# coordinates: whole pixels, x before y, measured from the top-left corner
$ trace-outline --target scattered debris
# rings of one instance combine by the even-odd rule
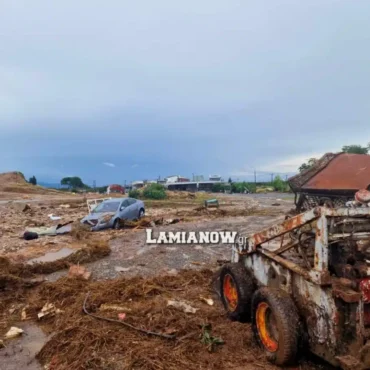
[[[181,222],[181,219],[177,218],[173,219],[163,220],[162,224],[164,225],[168,225],[175,224]],[[157,223],[156,224],[157,226]]]
[[[270,205],[275,206],[281,206],[281,204],[279,203],[273,203]]]
[[[150,336],[154,336],[161,337],[167,339],[175,339],[175,335],[168,335],[143,329],[132,325],[128,323],[112,319],[95,315],[87,311],[86,306],[87,300],[89,296],[90,292],[86,295],[83,305],[83,310],[85,314],[94,318],[105,321],[118,323],[128,327],[132,329],[148,335]]]
[[[5,338],[8,339],[16,338],[18,336],[24,333],[25,332],[21,329],[16,327],[11,327],[9,331],[5,334]]]
[[[23,238],[28,241],[38,239],[39,236],[38,235],[36,232],[32,232],[26,231],[25,233],[24,231]]]
[[[61,219],[61,217],[59,216],[54,216],[53,214],[49,214],[48,216],[52,221],[56,221]]]
[[[29,318],[27,315],[26,307],[24,307],[21,312],[21,320],[24,321],[28,320]]]
[[[124,320],[126,317],[126,313],[119,313],[118,316],[119,320]]]
[[[132,311],[131,308],[126,307],[118,305],[112,304],[102,304],[99,309],[101,311],[117,311],[130,312]]]
[[[213,299],[209,298],[206,298],[202,296],[200,296],[200,300],[204,302],[210,306],[213,306],[214,304],[214,303]]]
[[[173,307],[177,309],[181,310],[186,313],[190,313],[195,314],[198,310],[198,309],[191,306],[185,302],[184,301],[172,300],[168,300],[167,305],[169,307]]]
[[[27,227],[26,232],[32,233],[36,233],[39,236],[45,236],[43,235],[50,236],[54,236],[62,234],[70,233],[72,230],[72,221],[71,221],[64,224],[59,224],[55,226],[49,227],[44,227],[28,228]]]
[[[115,271],[118,272],[127,272],[132,269],[131,268],[131,267],[126,268],[124,267],[119,266],[115,266]]]
[[[113,198],[100,198],[98,199],[89,199],[86,201],[89,213],[90,213],[101,203],[106,200],[109,200]]]
[[[78,265],[71,265],[68,274],[68,278],[81,278],[85,280],[89,280],[91,277],[91,272],[89,272],[86,268],[86,267]]]
[[[42,309],[38,314],[38,319],[41,320],[42,318],[54,316],[57,314],[63,313],[63,311],[59,309],[56,309],[55,305],[51,303],[46,303]]]
[[[21,212],[26,212],[31,211],[31,209],[30,205],[22,202],[13,202],[13,208],[18,211]]]
[[[62,204],[58,207],[62,208],[66,208],[64,209],[71,208],[71,205],[69,204]]]
[[[208,199],[210,200],[205,200],[204,202],[204,206],[207,208],[216,207],[218,208],[219,207],[219,203],[217,199]]]

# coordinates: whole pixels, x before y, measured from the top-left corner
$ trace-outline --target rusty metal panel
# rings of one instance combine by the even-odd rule
[[[367,189],[370,184],[370,155],[355,154],[341,153],[332,159],[327,166],[310,178],[301,188],[305,190],[352,190]]]
[[[260,232],[250,235],[247,240],[245,244],[238,244],[237,242],[233,249],[235,254],[238,250],[239,254],[245,252],[250,253],[256,250],[257,246],[258,246],[279,236],[289,232],[310,222],[314,220],[320,216],[323,209],[319,207],[298,215],[286,220],[280,224],[274,225]]]

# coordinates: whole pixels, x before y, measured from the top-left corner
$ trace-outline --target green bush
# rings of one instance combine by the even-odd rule
[[[128,194],[128,196],[132,198],[139,199],[140,195],[140,192],[136,189],[131,189]]]
[[[144,198],[149,199],[153,199],[158,200],[167,198],[166,197],[166,192],[164,186],[160,184],[151,184],[147,186],[146,186],[143,191],[142,193]]]
[[[215,193],[224,192],[225,188],[225,185],[221,183],[216,183],[212,185],[212,192],[217,192]]]
[[[231,189],[233,193],[243,193],[248,190],[249,191],[251,191],[250,186],[248,183],[244,182],[235,182],[231,184]]]
[[[272,185],[274,188],[274,190],[282,192],[286,191],[286,182],[283,181],[280,176],[276,176],[272,183]]]

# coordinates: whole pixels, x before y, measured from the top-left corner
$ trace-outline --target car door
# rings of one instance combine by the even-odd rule
[[[122,201],[120,208],[119,215],[120,219],[131,219],[130,216],[130,206],[128,200],[129,199],[126,199]]]
[[[139,213],[137,209],[138,205],[136,199],[130,198],[128,198],[129,210],[129,215],[130,219],[134,219],[138,218],[138,213]]]

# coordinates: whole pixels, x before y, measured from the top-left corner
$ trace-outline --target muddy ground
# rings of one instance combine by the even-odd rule
[[[0,254],[13,264],[26,263],[36,258],[49,259],[48,266],[33,265],[31,269],[13,269],[10,274],[21,280],[14,280],[0,292],[1,301],[0,340],[12,324],[25,330],[21,337],[5,342],[6,347],[0,350],[0,369],[42,369],[45,364],[48,369],[252,369],[276,369],[265,361],[263,353],[255,346],[249,324],[232,323],[226,319],[212,282],[214,274],[222,263],[230,259],[230,245],[224,244],[203,245],[189,244],[166,245],[146,244],[146,229],[139,226],[117,230],[107,230],[93,233],[79,230],[79,221],[87,212],[86,200],[81,197],[51,199],[49,195],[34,202],[32,198],[21,204],[10,203],[0,204]],[[166,201],[146,201],[147,220],[159,223],[153,229],[154,237],[160,231],[237,231],[241,236],[256,231],[282,219],[293,206],[293,196],[280,194],[256,195],[217,195],[221,207],[208,211],[202,208],[204,200],[215,195],[201,194],[196,195],[172,194]],[[177,336],[175,341],[149,336],[115,323],[99,321],[82,313],[82,305],[88,291],[92,291],[89,311],[116,319],[118,313],[125,315],[125,322],[144,329]],[[45,236],[31,242],[21,239],[27,226],[51,226],[57,222],[74,221],[73,226],[77,231],[67,235]],[[93,274],[90,281],[67,277],[69,265],[80,262]],[[195,314],[186,313],[167,306],[169,299],[186,301],[197,310]],[[46,303],[51,303],[63,313],[38,321],[37,314]],[[330,369],[320,362],[305,359],[297,366],[301,369]],[[110,247],[111,253],[90,253],[92,241],[100,241]],[[201,343],[208,330],[216,338],[221,338],[224,344]],[[29,280],[41,277],[49,280],[30,288]],[[104,304],[120,306],[119,310],[101,311]],[[215,304],[209,307],[200,297],[212,298]],[[60,221],[50,221],[49,214],[60,216]],[[59,258],[71,253],[62,264]],[[179,221],[175,224],[163,225],[173,220]],[[22,311],[27,320],[21,320]]]

